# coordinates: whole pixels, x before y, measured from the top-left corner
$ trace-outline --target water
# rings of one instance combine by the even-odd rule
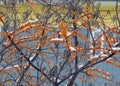
[[[120,82],[120,78],[119,80],[120,74],[120,69],[115,67],[111,65],[109,65],[106,63],[102,63],[104,62],[101,63],[96,65],[96,67],[98,67],[107,72],[109,72],[114,76],[110,77],[117,82]],[[98,78],[96,78],[96,82],[95,84],[94,82],[95,86],[101,86],[106,83],[113,84],[109,82],[105,80]],[[88,33],[87,29],[81,29],[80,32],[82,35],[83,33],[85,37],[86,36],[90,34],[86,34]],[[93,32],[95,39],[101,32],[101,31],[97,29],[97,30]],[[52,55],[50,54],[49,58],[50,56],[50,60],[53,60],[51,61],[55,60],[54,55]],[[76,83],[80,84],[78,85],[80,86],[83,84],[78,80],[76,80]],[[63,53],[64,52],[64,48],[60,49],[59,51]],[[34,73],[36,72],[30,72],[34,75],[38,74],[36,73],[38,72]],[[80,40],[82,39],[79,39],[80,44],[84,43]],[[115,56],[120,59],[119,57],[120,55],[119,54]],[[0,27],[0,33],[2,31],[2,27]],[[90,37],[88,36],[87,39],[90,39]],[[43,52],[48,52],[50,51],[46,51],[46,50]],[[90,80],[89,82],[90,84],[92,80]],[[50,36],[52,33],[49,34],[49,35]],[[22,35],[26,35],[28,34],[24,34]],[[53,46],[55,45],[50,45]],[[64,45],[59,45],[62,46]],[[86,86],[88,85],[83,85]],[[1,35],[0,37],[1,39]],[[73,40],[72,38],[71,40]],[[31,45],[30,43],[29,45]],[[44,65],[46,65],[45,63]],[[111,85],[113,86],[115,85]]]
[[[2,27],[0,27],[0,34],[2,31]],[[0,35],[0,41],[1,39],[1,33]]]
[[[0,34],[0,51],[2,48],[1,42],[2,40],[2,35]],[[2,27],[0,27],[0,33],[2,32]]]

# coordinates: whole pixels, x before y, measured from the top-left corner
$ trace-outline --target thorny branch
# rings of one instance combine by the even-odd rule
[[[110,58],[115,59],[118,61],[120,60],[117,58],[111,58],[119,53],[119,47],[120,43],[117,40],[117,34],[119,37],[118,27],[120,27],[119,11],[118,7],[119,7],[118,1],[116,1],[116,5],[115,10],[117,18],[118,25],[111,27],[107,25],[105,17],[102,15],[102,11],[100,8],[100,6],[96,7],[92,0],[83,0],[85,1],[77,0],[73,0],[69,1],[63,0],[63,3],[54,3],[53,0],[48,1],[46,0],[35,0],[36,2],[30,0],[31,2],[24,0],[24,4],[19,4],[27,7],[23,13],[18,12],[19,6],[20,5],[16,5],[16,0],[10,1],[5,0],[5,7],[6,11],[0,15],[0,22],[3,24],[2,32],[2,38],[0,44],[3,45],[1,50],[0,55],[3,55],[0,61],[0,85],[4,85],[13,84],[17,86],[24,85],[49,85],[58,86],[62,84],[66,84],[68,86],[73,86],[76,81],[77,77],[80,73],[84,73],[87,76],[94,78],[96,74],[100,74],[103,72],[106,74],[103,78],[104,80],[109,74],[103,71],[99,71],[95,74],[96,71],[90,70],[95,68],[95,65],[104,62],[109,62],[116,67],[120,67],[120,65],[109,59]],[[96,28],[101,31],[95,38],[92,33],[96,31]],[[107,57],[103,58],[101,54],[98,58],[96,55],[101,52]],[[83,30],[87,30],[87,35],[81,31]],[[101,43],[105,43],[108,45],[101,46]],[[38,8],[42,8],[42,12],[38,12],[40,11]],[[5,75],[9,76],[11,79],[5,77]],[[4,17],[1,17],[2,14],[4,14]],[[114,47],[113,45],[118,42]],[[31,71],[31,69],[32,68],[35,70]],[[19,19],[21,15],[22,19]],[[34,21],[34,18],[38,19]],[[89,52],[93,50],[93,53]],[[89,38],[92,37],[92,40]],[[103,40],[100,39],[103,37]],[[7,4],[9,1],[9,5]],[[112,16],[112,12],[111,14],[110,16]],[[35,16],[31,15],[35,14]],[[112,17],[108,18],[111,19]]]

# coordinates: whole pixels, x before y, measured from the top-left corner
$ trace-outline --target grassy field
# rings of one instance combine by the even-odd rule
[[[116,24],[116,20],[113,18],[116,18],[116,5],[114,4],[101,4],[100,9],[101,11],[101,15],[104,16],[105,21],[107,25],[112,26],[114,26]],[[118,14],[120,18],[120,5],[119,3],[118,10]]]
[[[16,5],[16,10],[18,14],[17,15],[18,19],[24,19],[22,17],[24,12],[25,13],[27,11],[31,10],[30,15],[29,13],[29,18],[27,19],[36,19],[36,14],[38,14],[38,13],[42,15],[44,15],[44,11],[45,7],[43,7],[39,5],[40,6],[36,5],[38,6],[34,5],[32,6],[24,5]],[[100,13],[104,18],[107,25],[112,25],[110,24],[114,22],[113,21],[112,18],[116,16],[115,7],[116,7],[115,4],[101,4],[100,9]],[[1,12],[5,13],[10,10],[4,9],[6,8],[2,5],[0,5],[0,13],[3,13]],[[120,4],[118,9],[119,11],[118,10],[119,13],[119,17],[120,15]],[[97,8],[97,3],[96,6]],[[1,26],[1,22],[0,24]]]

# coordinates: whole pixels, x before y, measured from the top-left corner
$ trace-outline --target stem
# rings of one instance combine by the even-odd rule
[[[72,86],[77,76],[77,74],[73,75],[73,76],[68,83],[67,86]],[[75,71],[79,70],[78,69],[78,58],[79,57],[75,56]],[[74,39],[75,47],[77,47],[79,43],[78,42],[78,37],[76,36],[74,36]],[[74,31],[77,29],[76,23],[73,23]],[[74,21],[75,17],[75,13],[72,18]],[[76,53],[77,55],[77,52]]]
[[[120,22],[118,10],[118,1],[116,1],[116,14],[119,26],[120,28]]]
[[[76,75],[83,71],[83,70],[95,65],[99,63],[103,62],[111,57],[115,55],[115,53],[113,53],[111,54],[107,57],[92,64],[91,63],[90,61],[89,61],[83,66],[75,72],[70,74],[61,80],[62,81],[58,83],[58,85],[63,82],[67,79],[73,75]]]

